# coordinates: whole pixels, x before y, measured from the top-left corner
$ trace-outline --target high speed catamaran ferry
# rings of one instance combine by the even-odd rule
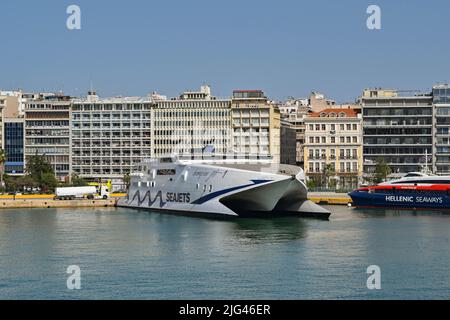
[[[450,176],[439,176],[418,172],[412,172],[399,179],[392,180],[373,186],[366,187],[355,190],[349,194],[352,199],[353,205],[358,208],[389,208],[412,209],[416,210],[423,209],[443,210],[447,211],[450,210]]]
[[[203,156],[173,156],[156,159],[148,159],[138,167],[138,171],[132,174],[127,197],[120,200],[118,205],[124,207],[165,211],[169,213],[180,213],[188,215],[219,215],[229,217],[273,217],[285,215],[291,215],[329,219],[330,212],[307,199],[307,190],[303,169],[294,166],[274,164],[271,157],[262,157],[254,158],[248,157],[211,155]]]

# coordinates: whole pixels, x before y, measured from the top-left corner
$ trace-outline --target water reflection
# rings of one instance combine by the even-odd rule
[[[362,217],[370,218],[385,217],[413,216],[419,217],[426,216],[450,216],[450,211],[444,209],[440,210],[412,210],[396,209],[374,208],[353,208],[354,213],[359,215]]]
[[[237,219],[229,222],[230,226],[229,232],[230,232],[229,238],[242,243],[256,244],[267,243],[280,243],[305,238],[307,235],[306,225],[304,220],[297,218],[287,218],[263,219]]]

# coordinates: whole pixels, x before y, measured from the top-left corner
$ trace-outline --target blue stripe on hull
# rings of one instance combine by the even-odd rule
[[[446,210],[450,209],[450,197],[444,194],[442,195],[433,195],[404,193],[386,194],[379,194],[355,191],[349,194],[352,199],[354,207],[380,207],[391,208],[389,207],[398,208],[425,209],[441,209]]]

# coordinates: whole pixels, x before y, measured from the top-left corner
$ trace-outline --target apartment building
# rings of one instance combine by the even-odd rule
[[[287,123],[289,127],[293,128],[296,133],[295,149],[296,155],[296,159],[295,164],[304,167],[304,155],[305,133],[305,125],[304,121],[306,116],[310,113],[310,107],[305,99],[298,99],[296,100],[290,100],[280,106],[280,110],[282,122]],[[283,134],[290,132],[282,130],[281,135],[281,139],[282,149],[286,139]]]
[[[233,92],[233,97],[231,102],[232,120],[233,149],[238,153],[265,156],[272,155],[275,162],[280,162],[280,129],[281,125],[280,112],[274,103],[270,102],[261,90],[237,90]]]
[[[356,188],[362,176],[362,116],[353,109],[330,108],[305,116],[305,122],[304,169],[308,178],[319,182],[323,181],[323,176],[326,168],[329,164],[334,174],[331,180],[334,182],[337,188]]]
[[[431,155],[433,150],[433,97],[429,94],[423,94],[412,92],[402,92],[394,90],[372,89],[367,89],[362,93],[361,102],[363,115],[364,139],[363,143],[364,153],[364,171],[369,174],[374,172],[377,160],[383,158],[391,168],[394,173],[404,173],[422,170],[427,164],[431,169],[432,157],[427,155]]]
[[[152,156],[158,157],[174,153],[180,154],[199,153],[209,146],[213,147],[216,153],[224,154],[232,151],[232,141],[230,99],[219,99],[211,95],[211,90],[209,86],[202,86],[200,91],[191,91],[182,93],[179,97],[171,100],[159,99],[155,101],[152,110]]]
[[[280,148],[280,163],[285,164],[293,165],[297,165],[297,154],[296,149],[297,139],[297,132],[295,127],[289,122],[281,120],[281,130],[280,137],[281,135]]]
[[[317,92],[313,92],[310,94],[309,101],[309,107],[310,105],[312,111],[315,112],[319,112],[325,109],[329,108],[333,108],[336,104],[335,100],[327,99],[324,94]]]
[[[86,99],[77,99],[72,102],[71,122],[72,150],[72,172],[88,180],[109,179],[121,179],[127,174],[131,172],[133,167],[151,156],[151,100],[147,98],[122,97],[107,99],[100,99],[95,92],[90,92]]]
[[[4,110],[6,106],[6,101],[7,97],[5,96],[0,95],[0,149],[3,149],[3,116]]]
[[[70,97],[60,96],[56,96],[42,100],[29,101],[26,103],[24,111],[25,115],[25,142],[24,146],[25,154],[25,163],[30,156],[37,155],[43,155],[52,166],[56,176],[61,181],[69,181],[71,174],[71,147],[70,118],[71,106]]]
[[[434,160],[433,172],[442,175],[450,175],[450,85],[446,84],[441,84],[433,86],[433,100],[435,120],[434,134],[434,144],[433,148]]]

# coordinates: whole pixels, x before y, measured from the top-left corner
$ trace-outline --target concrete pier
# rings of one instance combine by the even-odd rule
[[[29,208],[75,208],[98,207],[115,207],[117,203],[117,199],[112,198],[107,200],[64,200],[42,199],[23,199],[9,200],[0,199],[0,209]]]
[[[308,199],[318,204],[333,205],[347,205],[352,203],[351,197],[346,194],[335,193],[327,192],[312,192],[308,194]]]

